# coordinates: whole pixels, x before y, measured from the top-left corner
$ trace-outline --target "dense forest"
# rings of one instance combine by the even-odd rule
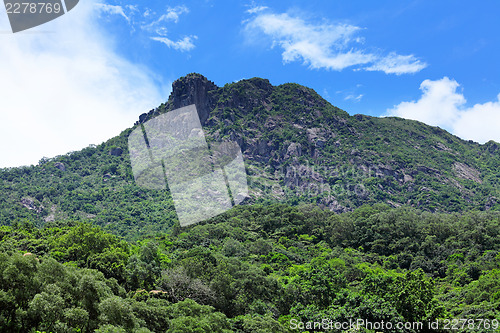
[[[349,213],[337,214],[309,205],[295,207],[271,203],[237,207],[205,222],[185,228],[174,226],[171,232],[127,242],[88,223],[48,223],[39,229],[26,219],[0,228],[0,328],[3,332],[291,332],[300,323],[328,320],[340,323],[361,318],[373,322],[431,322],[438,319],[442,325],[455,317],[475,320],[475,329],[458,331],[491,332],[500,319],[500,212],[471,212],[464,214],[431,213],[409,208],[393,208],[382,204],[361,207]],[[418,332],[426,330],[405,328],[394,332]],[[307,331],[320,332],[322,327]]]
[[[199,74],[190,74],[174,82],[171,97],[157,108],[140,116],[136,125],[104,143],[52,158],[42,158],[37,165],[0,170],[0,332],[12,333],[141,332],[404,332],[500,332],[500,144],[492,141],[482,145],[461,139],[435,127],[404,119],[352,116],[328,103],[312,90],[294,83],[272,86],[266,79],[254,78],[218,87]],[[157,115],[195,103],[208,144],[236,141],[242,151],[250,196],[239,206],[203,222],[181,228],[170,190],[141,188],[134,180],[127,142],[130,132]],[[375,325],[390,322],[392,327]]]

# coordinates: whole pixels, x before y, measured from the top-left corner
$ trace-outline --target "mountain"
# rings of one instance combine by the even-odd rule
[[[255,78],[219,87],[199,74],[190,74],[174,82],[172,94],[166,103],[140,116],[136,124],[107,142],[50,159],[43,157],[36,166],[0,170],[0,223],[0,269],[0,332],[98,332],[192,332],[219,333],[359,331],[371,333],[387,331],[404,333],[458,331],[489,332],[500,328],[500,267],[499,144],[491,141],[483,145],[462,140],[438,128],[398,118],[376,118],[349,114],[329,104],[312,90],[296,84],[273,86],[266,80]],[[135,182],[129,154],[128,139],[133,130],[146,128],[148,121],[194,102],[208,142],[212,148],[222,141],[236,141],[241,148],[251,195],[241,204],[207,220],[184,227],[179,224],[170,190],[141,188]]]
[[[132,130],[156,116],[187,105],[195,104],[209,144],[218,141],[236,141],[243,152],[251,198],[246,203],[277,201],[290,204],[311,203],[338,213],[350,211],[365,204],[385,203],[394,207],[409,206],[433,212],[460,212],[466,210],[498,210],[500,206],[500,144],[491,141],[483,145],[470,141],[465,141],[437,127],[428,126],[420,122],[391,117],[381,118],[359,115],[350,116],[347,112],[333,106],[311,89],[294,83],[272,86],[268,80],[257,78],[243,80],[220,87],[199,74],[190,74],[174,81],[170,98],[155,109],[141,115],[133,127],[104,143],[50,159],[44,158],[35,166],[0,170],[0,223],[8,225],[27,218],[39,225],[70,220],[89,220],[120,235],[131,237],[168,229],[176,222],[176,215],[168,190],[149,190],[138,187],[134,182],[128,151],[127,139]]]
[[[394,206],[406,205],[440,211],[458,211],[464,208],[485,209],[498,208],[500,145],[492,141],[484,145],[462,140],[437,127],[431,127],[419,122],[395,118],[381,118],[358,115],[351,116],[327,102],[311,89],[295,84],[286,84],[274,87],[267,80],[256,78],[225,85],[221,89],[201,75],[191,74],[174,82],[172,95],[167,103],[140,117],[142,123],[159,114],[194,103],[198,106],[200,119],[208,134],[214,140],[225,138],[237,141],[244,153],[254,198],[262,197],[288,201],[298,195],[307,201],[312,201],[337,212],[348,211],[365,203],[386,202]]]

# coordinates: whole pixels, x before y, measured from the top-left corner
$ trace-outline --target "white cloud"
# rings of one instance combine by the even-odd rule
[[[178,6],[174,7],[169,7],[165,13],[156,18],[153,17],[158,15],[149,9],[146,10],[143,15],[147,20],[141,23],[141,29],[147,32],[156,34],[158,36],[150,36],[151,40],[160,42],[168,47],[182,52],[189,51],[195,48],[194,41],[198,37],[194,35],[190,36],[186,36],[179,40],[175,41],[167,37],[168,28],[164,25],[169,22],[177,23],[181,14],[189,13],[189,9],[185,6]]]
[[[126,15],[122,6],[116,5],[112,5],[100,3],[96,3],[95,6],[99,11],[109,14],[115,15],[119,15],[126,19],[129,23],[130,22],[130,18]],[[135,8],[131,7],[127,7],[128,9],[132,10]]]
[[[166,37],[151,37],[152,40],[158,41],[166,45],[171,48],[184,52],[185,51],[189,51],[195,47],[194,43],[192,41],[198,37],[195,36],[187,36],[175,42]]]
[[[148,111],[166,99],[168,92],[147,69],[129,62],[114,51],[112,39],[106,36],[99,25],[94,1],[82,1],[70,12],[38,29],[33,29],[28,33],[0,34],[2,49],[0,56],[0,105],[3,126],[0,132],[0,167],[36,164],[42,156],[50,157],[85,147],[92,143],[100,143],[130,127],[141,113]],[[10,30],[6,15],[0,13],[0,30]]]
[[[167,8],[167,12],[159,17],[158,22],[167,21],[173,21],[178,24],[179,17],[181,14],[190,12],[186,6],[178,6],[174,7],[171,7]]]
[[[454,125],[454,134],[460,137],[477,141],[483,143],[492,140],[500,142],[500,94],[499,94],[496,101],[482,104],[477,104],[461,113],[459,119]]]
[[[172,49],[183,52],[192,50],[195,46],[194,41],[198,36],[192,35],[175,41],[167,37],[168,33],[167,25],[173,23],[178,23],[180,16],[183,14],[189,13],[189,9],[183,5],[172,7],[167,7],[166,11],[162,14],[158,14],[149,8],[144,9],[142,13],[137,5],[118,6],[98,3],[94,5],[98,11],[110,15],[119,15],[125,18],[130,25],[133,32],[138,25],[141,30],[156,36],[149,36],[151,40],[160,42]]]
[[[445,77],[436,81],[427,80],[423,81],[420,87],[423,93],[419,100],[408,102],[403,102],[391,109],[387,110],[387,116],[396,116],[421,121],[427,124],[435,126],[439,126],[464,139],[469,139],[483,143],[490,140],[494,140],[500,143],[500,93],[497,97],[497,101],[489,102],[482,104],[477,104],[471,107],[466,107],[466,100],[463,94],[456,91],[460,86],[457,81]]]
[[[170,21],[174,23],[178,23],[180,15],[185,13],[189,13],[189,9],[185,6],[177,6],[175,7],[168,7],[165,13],[156,18],[151,18],[152,14],[156,14],[151,11],[150,9],[146,9],[143,15],[144,17],[148,18],[148,21],[142,23],[142,29],[148,31],[155,29],[162,24]]]
[[[126,8],[132,12],[140,13],[139,12],[139,10],[138,5],[131,5],[129,4],[124,7]]]
[[[362,98],[365,95],[361,94],[357,95],[351,94],[349,95],[348,95],[343,99],[347,101],[347,100],[351,100],[355,102],[359,102]]]
[[[388,111],[388,114],[414,120],[418,120],[430,125],[439,126],[446,128],[450,128],[457,119],[459,111],[466,103],[464,96],[456,91],[459,86],[457,82],[446,77],[436,81],[427,80],[423,81],[420,86],[420,90],[422,90],[422,95],[418,101],[403,102]]]
[[[398,75],[418,72],[427,67],[427,64],[423,62],[418,59],[413,55],[399,55],[393,52],[388,55],[378,60],[372,65],[363,69],[370,71],[382,71],[388,74],[394,74]]]
[[[256,6],[254,7],[253,7],[246,11],[246,12],[250,14],[254,14],[265,10],[269,8],[265,6]]]
[[[166,27],[160,27],[158,28],[157,28],[155,32],[160,36],[167,36],[168,30]]]
[[[403,56],[393,52],[386,56],[381,56],[359,48],[365,41],[364,37],[356,36],[362,29],[356,26],[347,24],[311,24],[299,17],[293,17],[287,14],[261,13],[257,11],[257,15],[250,19],[245,21],[245,30],[249,38],[262,40],[259,33],[271,38],[273,46],[278,46],[283,49],[282,58],[285,63],[300,61],[314,69],[323,68],[331,70],[342,70],[348,67],[372,64],[360,69],[383,71],[389,74],[396,74],[413,73],[425,68],[427,65],[412,55]]]

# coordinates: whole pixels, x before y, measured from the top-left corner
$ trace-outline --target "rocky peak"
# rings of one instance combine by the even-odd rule
[[[271,92],[273,88],[273,87],[269,80],[267,79],[256,77],[244,81],[252,84],[253,85],[260,90],[268,92]]]
[[[251,112],[255,108],[264,107],[269,110],[270,104],[270,97],[274,89],[268,79],[252,78],[250,79],[244,79],[229,85],[224,86],[222,93],[223,99],[225,100],[221,107],[227,107],[239,110],[245,113]]]
[[[193,104],[195,104],[202,124],[204,124],[209,117],[210,113],[216,101],[209,92],[218,89],[218,86],[213,82],[209,80],[201,74],[191,73],[175,81],[172,85],[172,91],[169,100],[172,104],[173,109],[175,109]]]

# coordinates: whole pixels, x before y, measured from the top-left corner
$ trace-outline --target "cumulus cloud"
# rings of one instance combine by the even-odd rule
[[[71,12],[28,33],[0,34],[2,49],[0,53],[0,109],[2,113],[2,129],[0,133],[0,167],[36,164],[41,157],[50,157],[86,147],[90,143],[101,143],[133,124],[139,114],[153,108],[166,99],[169,90],[144,68],[128,61],[115,52],[111,38],[105,35],[99,25],[95,2],[90,0],[79,3]],[[4,14],[0,18],[0,30],[9,30],[8,20]]]
[[[460,137],[477,141],[483,143],[492,140],[500,142],[500,94],[499,94],[496,101],[484,103],[485,104],[477,104],[461,113],[458,121],[454,125],[454,133]]]
[[[500,142],[500,93],[497,97],[497,101],[488,102],[481,104],[477,104],[471,107],[467,107],[466,103],[466,99],[461,91],[458,91],[460,87],[459,83],[455,80],[445,77],[439,80],[424,80],[420,86],[422,91],[422,95],[417,101],[403,102],[388,110],[386,115],[391,116],[396,116],[409,119],[418,120],[430,125],[441,127],[464,139],[468,139],[483,143],[492,140]]]
[[[245,30],[250,39],[260,37],[259,33],[272,39],[272,46],[278,46],[283,49],[282,56],[284,63],[299,61],[313,69],[323,68],[331,70],[342,70],[348,67],[356,66],[360,69],[372,71],[382,71],[388,74],[399,74],[414,73],[428,66],[413,55],[400,55],[394,52],[384,56],[369,52],[361,48],[365,41],[364,37],[356,36],[362,29],[356,26],[347,24],[317,24],[309,23],[299,17],[292,17],[286,13],[280,14],[269,13],[258,10],[254,16],[245,22]]]
[[[465,105],[466,101],[463,95],[455,90],[460,86],[455,80],[444,77],[443,79],[434,81],[426,80],[421,83],[420,88],[422,95],[418,101],[403,102],[388,111],[388,114],[414,120],[418,120],[430,125],[450,128],[457,120],[460,109]]]

